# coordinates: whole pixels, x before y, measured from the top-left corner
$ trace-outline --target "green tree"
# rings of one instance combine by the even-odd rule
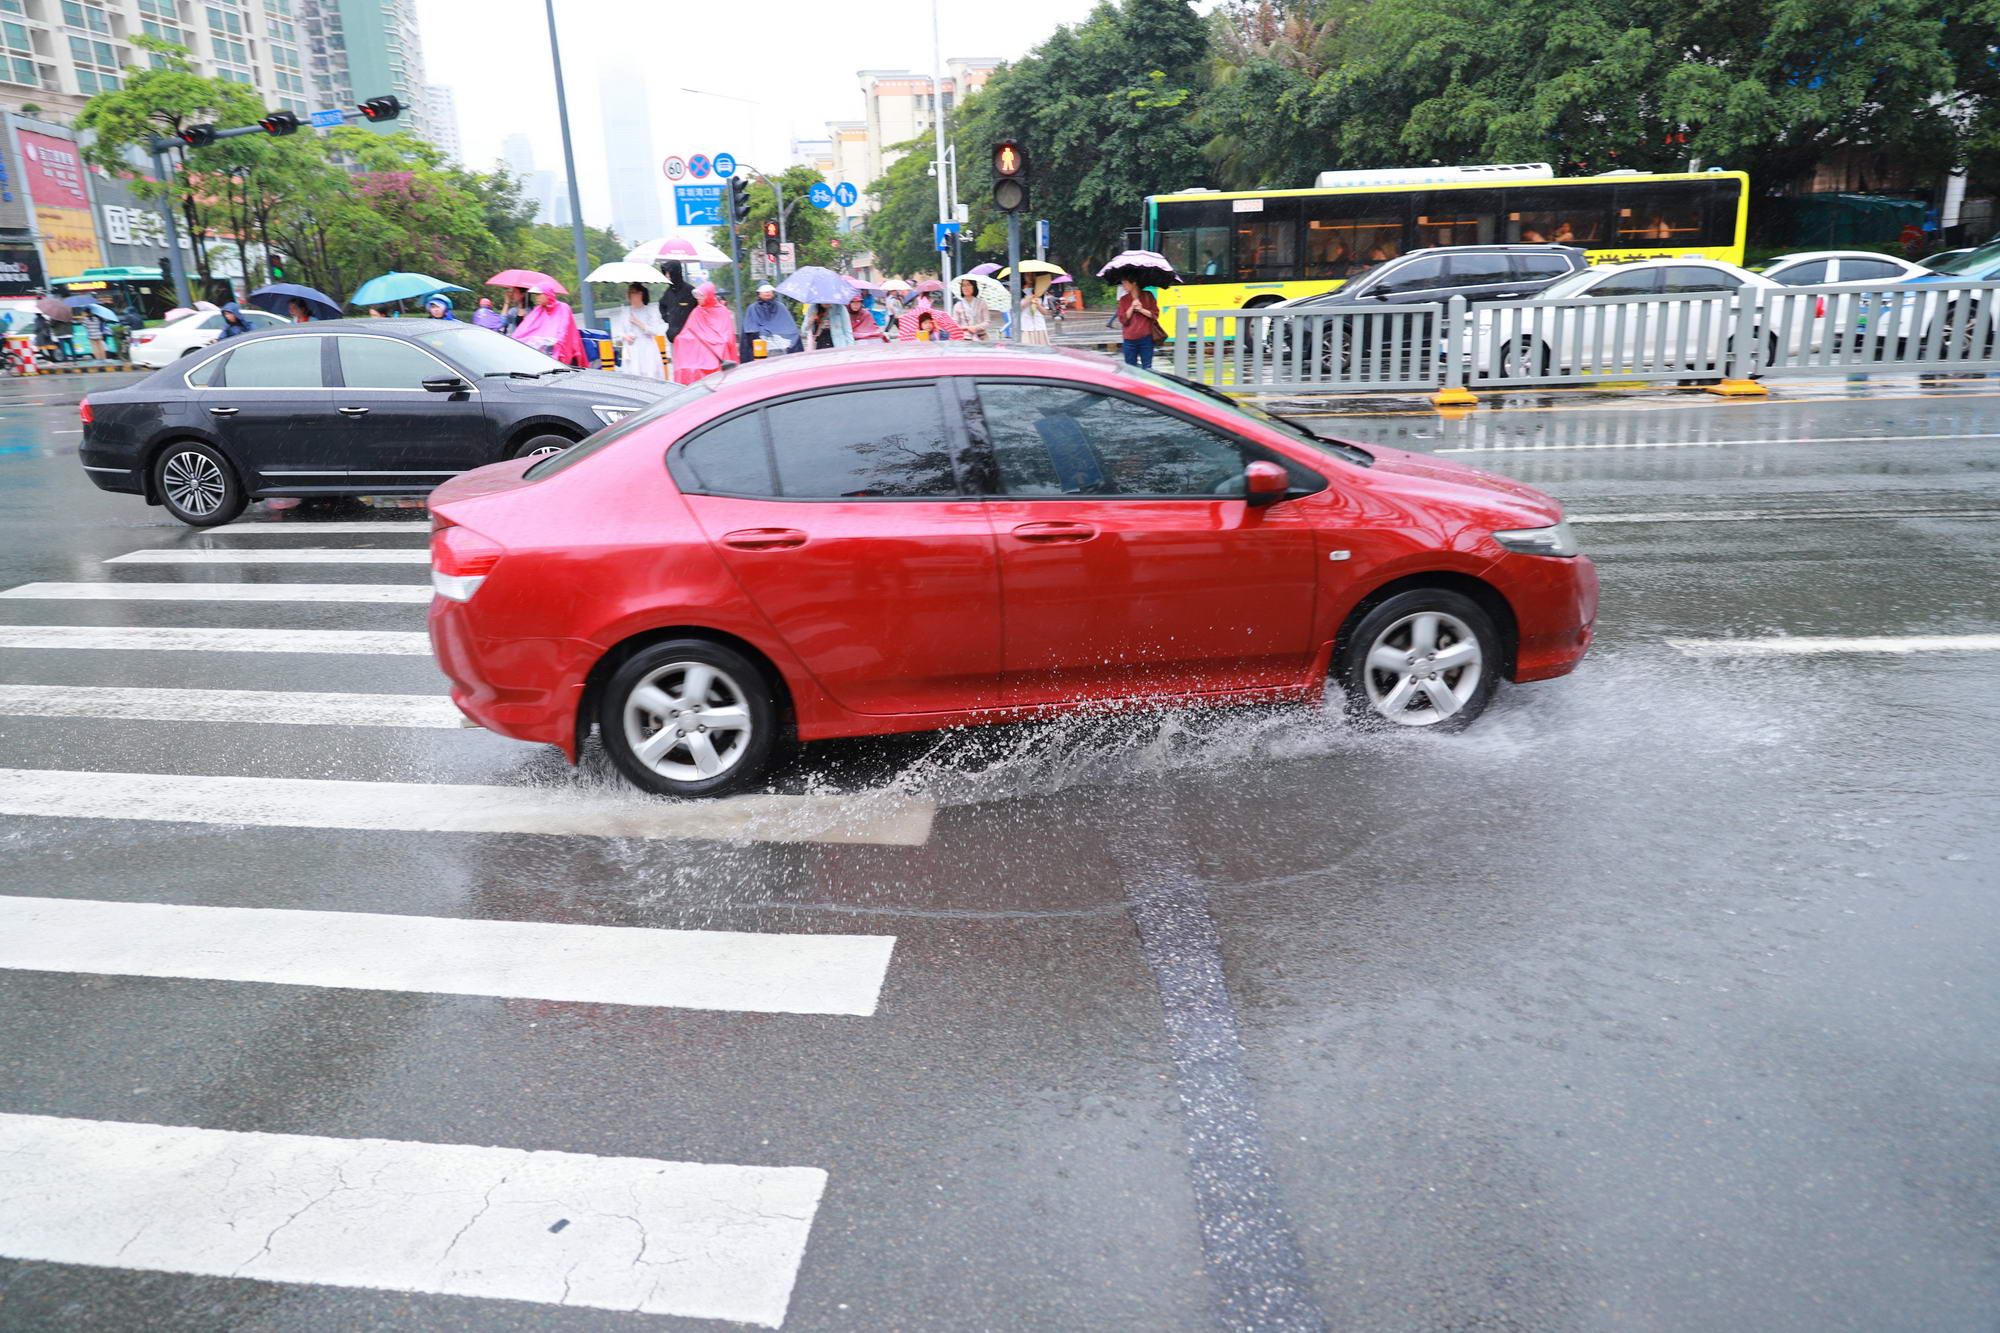
[[[1329,121],[1329,100],[1316,95],[1319,82],[1334,65],[1337,34],[1355,0],[1232,0],[1212,12],[1211,90],[1195,114],[1195,124],[1207,138],[1203,149],[1219,186],[1226,189],[1276,188],[1303,185],[1330,163],[1335,128]]]

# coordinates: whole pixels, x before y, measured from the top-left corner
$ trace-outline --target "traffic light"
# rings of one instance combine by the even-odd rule
[[[740,175],[729,179],[729,196],[730,216],[733,223],[741,224],[747,221],[750,213],[749,187],[746,179]]]
[[[364,119],[374,124],[396,120],[405,108],[398,98],[391,96],[380,96],[370,98],[360,104],[359,110]]]
[[[216,142],[216,126],[208,123],[189,125],[178,131],[177,137],[189,146],[198,148],[210,146]]]
[[[287,111],[277,111],[269,114],[259,122],[260,127],[270,135],[281,137],[295,133],[300,127],[300,121],[294,113]]]
[[[776,220],[767,220],[763,225],[763,249],[766,256],[773,259],[777,258],[780,252],[779,228]]]
[[[1027,161],[1021,146],[1013,141],[1003,141],[994,145],[992,152],[993,177],[992,201],[997,208],[1008,213],[1021,211],[1028,206]]]

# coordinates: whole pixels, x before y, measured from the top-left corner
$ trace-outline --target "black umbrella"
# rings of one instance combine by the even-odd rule
[[[251,293],[247,298],[248,302],[257,308],[276,315],[288,315],[289,301],[296,299],[304,302],[314,319],[340,319],[344,313],[340,305],[318,290],[296,284],[282,283],[268,286]]]

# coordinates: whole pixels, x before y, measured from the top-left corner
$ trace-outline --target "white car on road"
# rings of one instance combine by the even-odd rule
[[[1836,283],[1875,286],[1903,281],[1930,273],[1923,265],[1892,255],[1863,251],[1828,250],[1787,255],[1772,259],[1761,271],[1762,276],[1786,286],[1816,286]]]
[[[192,311],[159,327],[140,330],[133,336],[131,360],[135,365],[156,368],[165,366],[187,352],[214,342],[220,335],[223,323],[222,314],[218,311]],[[241,312],[252,331],[261,331],[291,323],[286,318],[246,307]]]
[[[1691,378],[1720,376],[1732,352],[1741,292],[1753,289],[1784,291],[1780,283],[1731,264],[1692,257],[1600,265],[1568,276],[1547,287],[1530,303],[1475,307],[1472,354],[1474,377],[1525,378],[1686,370]],[[1795,348],[1815,345],[1819,334],[1810,316],[1793,329],[1789,340]]]

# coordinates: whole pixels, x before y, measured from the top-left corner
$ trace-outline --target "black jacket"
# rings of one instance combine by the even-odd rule
[[[666,328],[667,336],[670,342],[677,338],[690,315],[698,305],[698,300],[692,287],[684,283],[668,285],[658,303],[658,310]]]

